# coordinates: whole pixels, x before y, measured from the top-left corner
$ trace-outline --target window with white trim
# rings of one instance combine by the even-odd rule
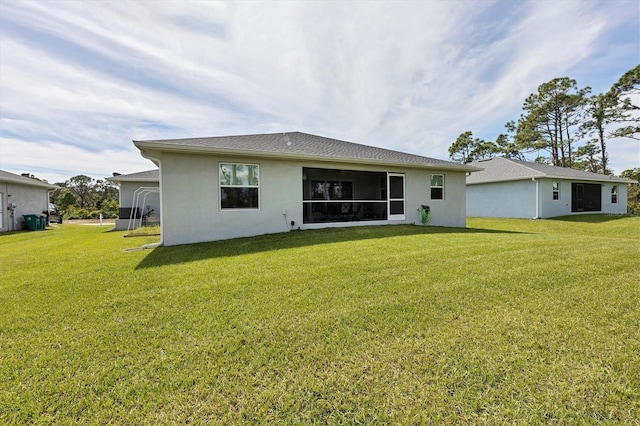
[[[220,198],[220,208],[224,210],[239,209],[259,209],[259,166],[255,164],[225,163],[220,163],[219,168]]]
[[[611,189],[611,203],[613,204],[617,204],[618,194],[618,189],[617,185],[613,185]]]
[[[431,200],[444,200],[444,174],[432,174],[430,178],[431,194]]]
[[[559,200],[560,198],[560,189],[559,182],[552,182],[552,199],[555,200]]]

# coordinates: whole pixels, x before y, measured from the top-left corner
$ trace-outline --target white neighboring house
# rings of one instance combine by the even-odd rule
[[[24,220],[23,215],[36,214],[36,215],[47,214],[49,210],[49,191],[57,189],[59,187],[41,181],[0,170],[0,232],[18,230],[22,230],[24,226]]]
[[[431,214],[429,225],[459,227],[466,227],[465,178],[467,173],[480,170],[472,166],[297,132],[283,133],[163,140],[133,141],[144,157],[152,160],[160,169],[162,244],[172,245],[228,239],[298,229],[376,224],[420,224],[420,206],[429,205]]]
[[[485,170],[467,176],[467,215],[479,217],[524,218],[548,218],[575,214],[598,213],[627,214],[627,184],[636,183],[632,180],[608,175],[592,173],[573,169],[511,159],[501,157],[497,157],[468,164]]]
[[[106,180],[119,184],[119,213],[118,218],[115,223],[115,230],[127,230],[130,225],[130,219],[134,219],[131,223],[132,229],[140,225],[144,216],[145,222],[159,222],[160,216],[159,173],[159,169],[155,169],[129,174],[116,174],[112,177],[106,178]]]

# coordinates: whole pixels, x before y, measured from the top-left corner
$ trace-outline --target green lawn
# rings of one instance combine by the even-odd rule
[[[108,232],[105,227],[67,225],[44,231],[0,234],[0,424],[164,424],[189,423],[348,424],[503,423],[528,424],[639,424],[640,412],[640,217],[582,216],[576,219],[538,220],[469,219],[469,230],[395,225],[296,232],[206,244],[127,251],[158,237],[123,238],[124,232]]]

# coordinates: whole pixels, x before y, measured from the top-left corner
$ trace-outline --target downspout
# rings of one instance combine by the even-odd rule
[[[47,221],[46,225],[49,226],[50,224],[50,212],[49,208],[50,200],[50,196],[51,192],[55,191],[55,189],[50,189],[48,190],[47,191],[47,206],[46,213]]]
[[[536,178],[532,178],[532,181],[535,182],[536,188],[536,192],[535,190],[536,195],[536,199],[535,216],[532,218],[534,219],[538,219],[540,218],[539,209],[539,181],[536,180]]]

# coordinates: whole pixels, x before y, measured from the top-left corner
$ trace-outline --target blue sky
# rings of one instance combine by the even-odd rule
[[[576,79],[580,87],[591,86],[594,94],[605,91],[624,73],[640,63],[640,4],[636,1],[384,1],[314,2],[30,1],[1,0],[0,5],[0,169],[16,173],[28,172],[54,183],[82,173],[97,178],[154,168],[153,164],[139,155],[131,140],[300,131],[447,160],[449,146],[461,132],[472,130],[475,136],[494,141],[507,121],[519,118],[523,100],[543,83],[563,75]],[[640,150],[637,140],[609,140],[610,165],[616,173],[640,165]]]

